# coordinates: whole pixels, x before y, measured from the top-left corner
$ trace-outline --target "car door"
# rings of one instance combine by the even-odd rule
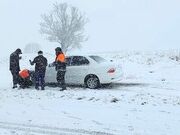
[[[70,68],[71,64],[72,57],[66,57],[66,70],[65,77],[65,81],[67,84],[71,84],[72,83],[71,80],[71,66]]]
[[[69,74],[68,72],[69,76],[68,74],[69,78],[68,76],[69,83],[74,84],[82,84],[84,83],[84,79],[85,77],[88,73],[89,68],[89,64],[90,64],[88,59],[86,57],[82,56],[73,56],[71,60],[70,66],[68,68]]]
[[[52,83],[56,83],[57,81],[56,77],[57,75],[57,71],[55,69],[55,65],[53,64],[48,64],[51,65],[47,67],[45,81],[46,79],[46,82]],[[69,68],[71,61],[72,57],[67,57],[66,59],[66,63],[67,67],[65,77],[66,83],[69,83],[70,77],[70,73]]]
[[[47,66],[46,72],[45,81],[48,83],[53,83],[57,82],[56,77],[57,71],[56,73],[55,66],[56,65],[49,64],[48,68]]]

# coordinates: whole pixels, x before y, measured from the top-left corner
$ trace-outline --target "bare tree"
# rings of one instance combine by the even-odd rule
[[[41,28],[40,29],[41,34],[45,34],[46,35],[48,40],[52,42],[56,42],[60,44],[62,48],[63,51],[66,52],[74,48],[78,48],[81,47],[81,43],[87,40],[87,38],[84,33],[84,28],[86,24],[88,19],[85,16],[85,15],[80,12],[77,7],[70,6],[66,3],[62,3],[60,4],[56,2],[56,3],[53,4],[53,10],[48,14],[43,14],[42,17],[43,21],[40,24]]]

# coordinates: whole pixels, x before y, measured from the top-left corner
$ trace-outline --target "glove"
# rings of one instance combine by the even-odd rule
[[[29,60],[30,64],[33,65],[31,60]]]

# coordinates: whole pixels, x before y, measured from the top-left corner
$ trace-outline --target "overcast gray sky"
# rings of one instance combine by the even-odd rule
[[[61,2],[65,1],[72,5],[79,7],[81,11],[86,13],[90,21],[89,22],[86,28],[86,32],[87,32],[89,36],[89,40],[85,43],[83,45],[82,51],[96,51],[94,52],[103,51],[115,51],[123,49],[136,50],[143,50],[170,49],[179,48],[180,42],[180,0],[58,0]],[[22,48],[28,43],[32,42],[36,42],[43,46],[45,50],[53,51],[55,45],[49,42],[42,36],[38,33],[39,27],[39,23],[41,19],[40,15],[49,11],[52,7],[52,3],[57,0],[0,0],[0,39],[1,51],[0,56],[8,54],[15,49],[19,47]]]

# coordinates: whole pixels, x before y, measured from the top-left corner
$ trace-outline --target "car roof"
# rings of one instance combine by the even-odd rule
[[[98,56],[103,57],[99,55],[67,55],[67,57],[73,57],[77,56],[86,57],[94,56]]]

